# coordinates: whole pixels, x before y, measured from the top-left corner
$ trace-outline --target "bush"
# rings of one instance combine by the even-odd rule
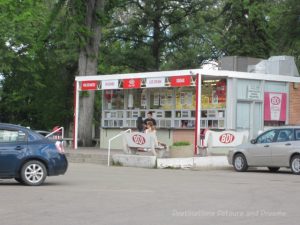
[[[190,142],[186,141],[179,141],[181,142],[177,142],[173,143],[173,146],[186,146],[190,145]]]

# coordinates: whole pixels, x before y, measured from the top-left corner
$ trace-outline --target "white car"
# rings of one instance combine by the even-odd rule
[[[268,167],[271,172],[276,172],[282,167],[286,167],[291,169],[294,174],[300,174],[300,126],[295,126],[291,127],[280,127],[268,130],[261,134],[256,138],[252,140],[249,144],[244,144],[237,147],[233,150],[230,150],[228,154],[228,160],[229,164],[233,165],[235,170],[239,172],[247,171],[248,167]]]

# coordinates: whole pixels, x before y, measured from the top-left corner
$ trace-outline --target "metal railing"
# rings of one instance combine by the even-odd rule
[[[129,132],[130,133],[131,133],[131,129],[127,129],[127,130],[121,132],[115,136],[109,139],[108,150],[108,164],[106,165],[110,166],[110,161],[111,147],[111,141],[112,141],[118,137],[122,136],[124,134]]]
[[[53,131],[44,137],[47,137],[45,138],[52,137],[54,139],[61,139],[63,142],[64,136],[64,127],[59,127],[59,128]],[[61,131],[61,135],[58,135],[62,137],[59,138],[54,138],[55,136],[53,135],[59,132]]]

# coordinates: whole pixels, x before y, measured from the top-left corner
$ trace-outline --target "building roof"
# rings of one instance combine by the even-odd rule
[[[214,78],[212,77],[225,78],[237,78],[241,79],[262,80],[270,81],[285,82],[291,82],[300,83],[300,77],[283,75],[267,74],[257,73],[239,72],[235,71],[217,70],[193,69],[188,70],[178,70],[168,71],[148,72],[134,73],[120,74],[100,75],[80,76],[76,76],[75,81],[88,81],[93,80],[98,81],[107,80],[120,79],[147,78],[170,77],[174,76],[191,75],[195,75],[199,74],[204,76]]]

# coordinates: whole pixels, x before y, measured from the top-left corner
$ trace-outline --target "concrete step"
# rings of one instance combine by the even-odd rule
[[[91,163],[96,164],[107,165],[107,156],[91,154],[80,154],[66,153],[66,156],[69,162],[74,163]]]
[[[102,150],[90,148],[81,148],[80,150],[66,149],[66,150],[65,154],[69,162],[74,163],[91,163],[96,164],[107,165],[107,161],[108,155],[107,150]],[[114,154],[122,152],[118,150],[114,150],[111,152],[111,156]],[[112,159],[109,161],[112,162]]]

